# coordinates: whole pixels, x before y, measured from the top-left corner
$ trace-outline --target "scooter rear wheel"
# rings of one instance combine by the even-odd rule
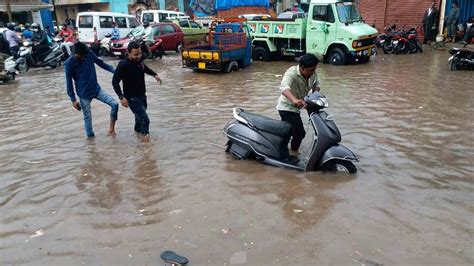
[[[353,163],[348,161],[340,160],[333,160],[326,162],[323,166],[323,170],[327,171],[336,172],[355,173],[357,172],[357,169]]]

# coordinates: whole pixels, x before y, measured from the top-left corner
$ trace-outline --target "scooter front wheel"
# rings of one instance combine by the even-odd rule
[[[322,169],[326,171],[336,172],[355,173],[357,172],[357,169],[353,163],[349,161],[341,160],[332,160],[327,162],[323,165]]]

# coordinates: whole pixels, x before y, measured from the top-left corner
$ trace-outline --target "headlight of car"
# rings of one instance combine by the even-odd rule
[[[183,57],[188,57],[189,55],[188,51],[183,51],[182,54]]]
[[[217,52],[213,52],[212,57],[214,60],[219,60],[219,53]]]
[[[128,47],[129,43],[130,42],[127,42],[123,44],[123,47],[126,48]]]

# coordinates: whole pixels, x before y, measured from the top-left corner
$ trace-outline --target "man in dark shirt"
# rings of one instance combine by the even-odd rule
[[[95,98],[104,103],[108,104],[111,108],[110,117],[109,136],[115,136],[115,123],[117,119],[119,106],[113,97],[107,94],[98,84],[95,68],[95,64],[108,71],[114,74],[114,68],[102,61],[102,59],[96,57],[94,53],[90,51],[86,45],[78,41],[74,46],[74,51],[75,55],[70,57],[65,63],[65,71],[67,91],[73,106],[77,110],[82,110],[83,113],[85,129],[87,137],[95,137],[92,126],[91,101]],[[76,92],[79,97],[80,105],[76,98]],[[75,84],[75,91],[74,93],[73,79]]]
[[[128,44],[128,57],[119,63],[115,71],[112,81],[113,87],[119,98],[122,106],[129,107],[135,116],[135,123],[134,130],[142,135],[143,142],[147,142],[150,141],[149,128],[149,119],[146,112],[147,108],[145,81],[144,74],[152,75],[161,86],[162,82],[158,74],[147,67],[144,63],[142,59],[141,49],[139,43],[133,41]],[[120,85],[121,80],[123,85],[123,94]]]

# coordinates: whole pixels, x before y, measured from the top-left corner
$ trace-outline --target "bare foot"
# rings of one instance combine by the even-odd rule
[[[142,141],[146,143],[146,142],[150,142],[151,138],[149,134],[145,134],[147,135],[143,135]]]
[[[109,131],[107,135],[111,137],[116,137],[116,132],[114,131]]]

